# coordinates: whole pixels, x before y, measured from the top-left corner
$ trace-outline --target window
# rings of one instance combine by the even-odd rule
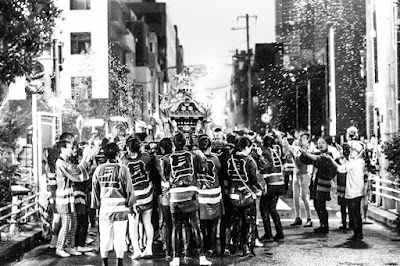
[[[78,33],[71,33],[71,54],[88,54],[90,49],[91,43],[91,33],[89,32],[82,32]]]
[[[91,99],[92,97],[92,78],[90,77],[85,76],[83,77],[71,77],[71,98],[76,100],[81,99]]]
[[[148,92],[148,101],[150,104],[151,100],[151,94],[152,93]]]
[[[90,10],[91,8],[91,0],[70,0],[70,10]]]
[[[150,53],[155,53],[155,47],[154,42],[150,42],[149,44],[150,48],[149,46]]]

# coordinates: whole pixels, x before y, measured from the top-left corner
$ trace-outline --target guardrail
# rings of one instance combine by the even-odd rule
[[[369,180],[371,183],[371,194],[370,201],[378,207],[391,212],[397,215],[400,215],[400,189],[399,184],[387,179],[384,179],[377,175],[370,175]]]
[[[31,195],[21,195],[16,194],[12,196],[12,204],[0,208],[0,241],[5,240],[9,240],[18,234],[19,229],[20,225],[25,223],[33,218],[37,218],[37,215],[39,211],[39,193]],[[1,236],[5,236],[4,240]]]

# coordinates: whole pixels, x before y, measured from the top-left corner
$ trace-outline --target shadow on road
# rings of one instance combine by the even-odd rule
[[[338,247],[354,249],[368,249],[372,247],[364,241],[347,241],[343,243],[341,243],[337,245],[332,246],[332,248],[338,248]]]

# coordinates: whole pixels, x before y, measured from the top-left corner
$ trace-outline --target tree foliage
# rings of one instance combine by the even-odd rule
[[[4,206],[11,202],[11,195],[10,186],[15,180],[14,176],[16,171],[19,167],[12,161],[12,155],[16,147],[16,142],[19,137],[21,137],[24,132],[25,125],[17,120],[15,116],[11,114],[7,114],[0,119],[0,185],[0,207]]]
[[[3,0],[0,5],[0,81],[7,84],[14,81],[15,77],[24,75],[26,72],[30,72],[32,66],[31,61],[40,54],[44,49],[49,47],[52,33],[53,33],[56,19],[60,16],[61,10],[54,5],[54,0]]]
[[[91,118],[103,119],[107,124],[111,116],[120,116],[125,118],[132,123],[139,116],[142,99],[134,96],[142,94],[138,91],[134,94],[135,84],[130,84],[127,79],[128,67],[120,61],[113,51],[112,45],[110,45],[108,54],[109,82],[109,99],[93,99],[91,96],[92,81],[88,78],[77,79],[72,81],[73,98],[66,100],[62,108],[63,116],[63,130],[73,133],[77,131],[75,124],[77,118],[80,114],[84,119]],[[89,70],[93,68],[91,56],[94,54],[89,53],[86,63]],[[82,139],[89,137],[90,132],[90,128],[84,128]]]
[[[129,84],[127,77],[128,70],[127,66],[120,61],[113,51],[113,47],[110,46],[108,55],[109,73],[109,103],[108,107],[110,115],[121,116],[126,118],[132,122],[137,118],[140,112],[140,105],[143,101],[143,99],[138,97],[139,95],[143,95],[143,86],[141,93],[135,89],[139,90],[141,86],[134,84]]]
[[[287,70],[281,67],[255,68],[255,75],[258,79],[253,81],[253,87],[254,95],[258,97],[259,104],[255,107],[255,112],[254,125],[257,131],[262,132],[265,125],[261,120],[261,115],[266,112],[269,107],[273,111],[272,116],[271,125],[280,130],[287,132],[298,127],[298,129],[306,129],[308,125],[308,108],[307,93],[308,79],[310,82],[311,88],[311,130],[313,134],[319,134],[324,117],[325,85],[324,66],[314,65],[309,67],[308,71],[302,70]]]
[[[383,151],[383,152],[386,156],[389,162],[388,171],[389,172],[395,177],[400,178],[400,135],[396,135],[398,136],[393,137],[393,139],[385,144]]]

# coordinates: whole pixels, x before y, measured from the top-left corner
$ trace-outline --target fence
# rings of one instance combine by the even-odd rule
[[[26,195],[27,193],[22,194],[18,193],[14,193],[12,197],[12,204],[0,208],[0,241],[5,240],[9,240],[18,234],[20,225],[26,223],[34,218],[36,218],[39,211],[39,193],[31,195]]]
[[[378,207],[391,212],[397,215],[400,214],[400,189],[399,184],[387,179],[383,179],[377,175],[371,175],[369,179],[371,183],[371,194],[370,201]]]

